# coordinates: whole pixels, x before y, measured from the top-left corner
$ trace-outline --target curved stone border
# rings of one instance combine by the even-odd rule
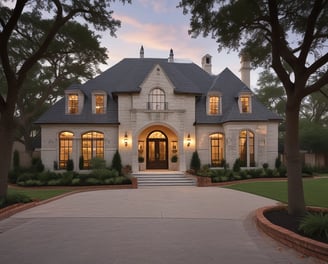
[[[269,211],[286,209],[286,206],[279,205],[281,206],[274,206],[264,207],[256,210],[256,221],[257,225],[261,230],[274,239],[280,242],[289,247],[293,248],[298,251],[306,255],[315,257],[324,261],[328,261],[328,244],[316,241],[299,235],[289,230],[276,225],[270,222],[264,215],[264,213]],[[313,211],[327,211],[327,209],[316,208],[312,207],[308,207],[308,210]]]

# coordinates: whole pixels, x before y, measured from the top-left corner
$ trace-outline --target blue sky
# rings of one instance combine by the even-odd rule
[[[102,45],[107,48],[109,57],[108,64],[101,67],[102,70],[112,66],[124,58],[135,58],[139,57],[139,51],[142,44],[144,46],[145,54],[145,58],[167,58],[169,55],[169,49],[173,49],[175,59],[188,59],[201,66],[201,57],[209,53],[212,57],[212,72],[216,75],[227,67],[240,78],[240,60],[237,52],[228,52],[226,49],[218,53],[216,40],[209,38],[204,38],[201,36],[195,39],[188,35],[189,23],[189,17],[183,14],[182,9],[176,7],[179,1],[177,0],[163,0],[159,1],[149,0],[133,0],[132,4],[127,4],[123,5],[119,2],[115,2],[112,6],[115,18],[121,20],[121,26],[116,33],[116,38],[110,37],[108,33],[103,34],[102,39]],[[258,69],[251,72],[251,88],[256,87],[258,72],[262,71]]]

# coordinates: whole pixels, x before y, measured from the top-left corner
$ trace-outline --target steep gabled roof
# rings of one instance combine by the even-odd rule
[[[97,77],[87,82],[83,85],[83,89],[91,90],[96,89],[107,91],[109,93],[136,93],[140,92],[140,86],[151,71],[157,65],[161,66],[174,86],[176,93],[193,93],[198,94],[202,93],[201,87],[208,87],[212,80],[211,76],[210,76],[198,66],[193,63],[174,63],[170,62],[166,59],[148,59],[150,58],[143,59],[128,58],[121,61],[101,74]]]
[[[233,121],[257,121],[278,120],[282,119],[278,115],[268,110],[265,106],[260,103],[249,88],[236,76],[227,68],[215,77],[212,84],[208,90],[207,94],[201,95],[203,96],[196,101],[196,124],[208,124],[223,123]],[[214,92],[217,92],[221,94],[222,110],[222,115],[208,115],[206,111],[206,95]],[[238,102],[238,100],[240,93],[247,93],[253,95],[251,101],[252,109],[251,113],[240,113]]]
[[[57,103],[38,119],[36,123],[43,124],[67,123],[80,124],[118,124],[118,105],[113,95],[123,93],[139,93],[141,85],[154,68],[158,65],[162,68],[174,87],[174,93],[180,93],[189,94],[197,96],[195,122],[199,124],[215,124],[233,121],[253,121],[280,120],[279,116],[268,110],[252,96],[252,113],[240,113],[238,105],[238,98],[241,92],[252,93],[250,89],[237,77],[227,68],[223,72],[216,76],[211,75],[195,64],[193,63],[184,63],[170,62],[166,59],[136,58],[137,59],[129,58],[121,61],[98,76],[82,85],[72,86],[66,90],[80,90],[84,95],[84,105],[81,114],[65,114],[65,99],[62,99]],[[216,92],[220,93],[222,97],[222,115],[214,116],[207,115],[206,110],[206,96],[211,92]],[[92,92],[98,90],[106,92],[108,96],[107,101],[107,110],[106,114],[92,114]]]

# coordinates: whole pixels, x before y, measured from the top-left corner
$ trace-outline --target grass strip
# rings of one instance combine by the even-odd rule
[[[26,188],[21,188],[9,187],[8,189],[8,193],[10,194],[14,194],[16,193],[25,195],[29,197],[33,200],[37,200],[40,201],[52,198],[53,197],[58,196],[71,191],[70,189],[42,189],[32,188],[34,189]]]
[[[287,187],[287,182],[283,181],[262,182],[255,182],[241,183],[228,186],[223,188],[227,188],[245,192],[261,196],[282,202],[287,204],[288,200]],[[303,181],[305,200],[306,205],[311,206],[315,206],[328,208],[328,178],[320,178],[318,179],[304,179]]]

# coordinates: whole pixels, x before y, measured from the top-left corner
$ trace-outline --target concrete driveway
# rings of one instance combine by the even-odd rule
[[[21,264],[59,264],[89,264],[176,264],[180,263],[197,264],[222,264],[249,263],[253,264],[290,263],[321,263],[314,259],[305,257],[275,242],[257,230],[252,218],[255,208],[275,204],[275,201],[244,193],[221,188],[173,187],[152,187],[137,189],[92,191],[74,194],[63,198],[22,212],[0,222],[0,263]]]

